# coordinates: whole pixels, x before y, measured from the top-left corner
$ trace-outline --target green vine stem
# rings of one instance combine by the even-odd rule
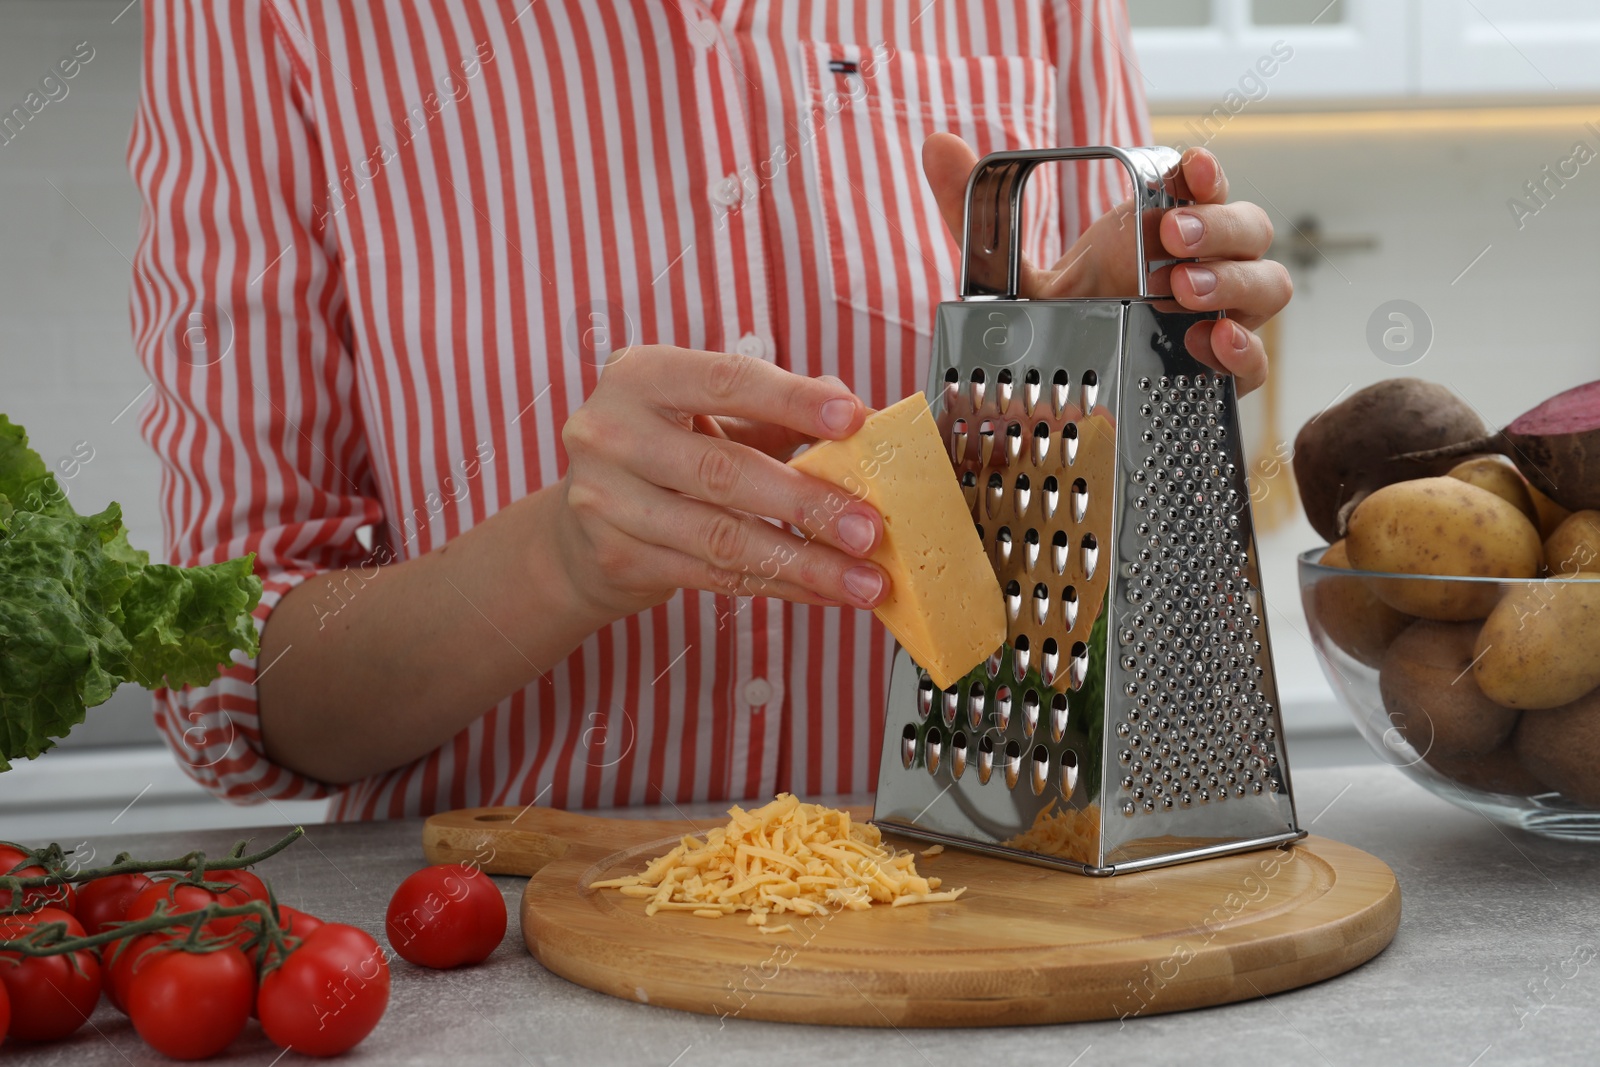
[[[22,938],[0,940],[0,952],[31,957],[58,955],[99,948],[114,941],[129,941],[145,934],[182,927],[190,929],[185,945],[188,949],[202,951],[234,945],[244,947],[253,942],[264,942],[270,950],[263,957],[279,960],[290,952],[299,939],[286,934],[279,925],[274,904],[253,900],[241,905],[226,906],[211,904],[195,911],[172,912],[163,905],[150,917],[114,926],[91,936],[69,937],[66,923],[57,921],[39,925]],[[226,935],[203,941],[199,935],[205,925],[215,920],[235,917],[256,919],[260,930],[243,941]]]
[[[74,883],[84,883],[98,878],[124,874],[185,871],[204,886],[204,873],[208,870],[233,870],[251,867],[275,855],[303,836],[303,827],[297,826],[275,843],[259,852],[246,856],[247,840],[238,841],[221,859],[208,858],[203,851],[193,851],[172,860],[136,861],[126,852],[118,854],[109,866],[69,871],[67,855],[56,842],[35,851],[5,842],[0,842],[27,854],[19,867],[38,866],[45,868],[46,874],[23,877],[10,874],[0,875],[0,894],[9,890],[11,905],[0,909],[0,916],[23,913],[30,909],[23,905],[22,890]]]

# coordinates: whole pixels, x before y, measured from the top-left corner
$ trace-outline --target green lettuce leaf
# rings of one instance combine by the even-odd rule
[[[0,413],[0,772],[9,768],[11,759],[37,757],[84,719],[86,708],[105,702],[124,680],[148,687],[198,685],[213,681],[236,649],[252,657],[259,650],[251,613],[259,600],[262,586],[252,572],[253,555],[192,569],[150,563],[148,554],[129,545],[117,503],[92,516],[79,516],[40,457],[28,447],[25,432]]]

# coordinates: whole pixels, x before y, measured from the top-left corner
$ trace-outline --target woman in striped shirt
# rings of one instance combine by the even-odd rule
[[[952,294],[963,184],[978,151],[1063,144],[1144,144],[1147,126],[1121,0],[859,0],[501,0],[497,3],[259,0],[205,7],[146,0],[144,81],[128,157],[145,206],[131,301],[137,347],[156,388],[141,424],[161,461],[170,558],[190,565],[254,551],[264,581],[262,654],[206,688],[157,693],[157,722],[196,779],[234,802],[330,796],[334,818],[389,817],[478,804],[594,806],[870,790],[892,643],[867,610],[884,595],[884,575],[868,561],[882,522],[868,506],[829,507],[828,489],[781,462],[801,442],[849,435],[868,413],[922,387],[936,302]],[[1259,208],[1226,202],[1226,181],[1209,153],[1191,151],[1182,172],[1197,206],[1166,214],[1159,235],[1170,255],[1207,261],[1173,271],[1179,301],[1232,316],[1189,340],[1198,355],[1253,387],[1266,370],[1255,328],[1288,300],[1286,273],[1261,259],[1272,232]],[[1116,295],[1133,288],[1116,172],[1096,164],[1032,186],[1025,229],[1030,295]],[[832,516],[809,543],[783,526],[813,512]]]

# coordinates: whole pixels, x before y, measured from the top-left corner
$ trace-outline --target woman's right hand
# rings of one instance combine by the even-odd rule
[[[558,536],[566,572],[580,601],[612,617],[622,617],[666,600],[680,588],[705,589],[728,595],[765,595],[801,602],[872,608],[883,599],[889,582],[879,567],[864,559],[881,543],[883,521],[874,508],[831,485],[787,466],[785,461],[802,443],[847,437],[860,428],[869,409],[837,379],[798,376],[754,357],[642,345],[619,351],[610,358],[590,399],[570,415],[561,433],[570,461],[561,492],[564,505]],[[763,518],[799,527],[805,538]]]

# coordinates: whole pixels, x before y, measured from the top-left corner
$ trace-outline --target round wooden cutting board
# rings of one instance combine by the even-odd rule
[[[953,849],[917,861],[919,872],[968,889],[957,902],[850,911],[794,921],[793,933],[762,934],[739,915],[710,920],[679,912],[645,916],[644,901],[586,887],[592,881],[637,872],[686,833],[703,834],[710,824],[602,819],[534,807],[455,811],[429,818],[423,837],[430,862],[474,860],[489,873],[531,875],[522,903],[522,931],[529,949],[547,968],[577,983],[617,997],[707,1014],[821,1024],[911,1027],[996,1026],[1132,1017],[1225,1003],[1291,989],[1344,973],[1378,954],[1392,940],[1400,915],[1400,892],[1391,869],[1368,853],[1316,836],[1295,845],[1103,879],[1045,869]],[[898,848],[927,847],[885,835]]]

